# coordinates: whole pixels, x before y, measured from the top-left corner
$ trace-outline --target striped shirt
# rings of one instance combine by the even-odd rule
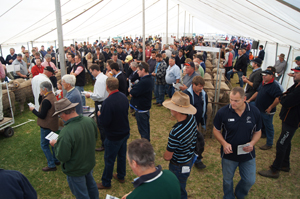
[[[182,164],[188,162],[193,158],[195,149],[197,134],[197,127],[195,118],[191,115],[188,115],[186,119],[186,120],[176,123],[173,127],[169,134],[167,149],[170,152],[174,152],[171,161],[175,163]]]

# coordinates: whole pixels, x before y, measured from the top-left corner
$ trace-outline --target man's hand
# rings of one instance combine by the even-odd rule
[[[88,93],[86,93],[85,96],[86,98],[90,98],[90,94]]]
[[[52,60],[55,60],[55,57],[52,57]]]
[[[130,191],[129,193],[124,195],[121,199],[126,199],[126,197],[130,194],[132,193]]]
[[[187,89],[187,86],[185,85],[181,86],[178,88],[183,91]]]
[[[156,73],[153,72],[151,75],[154,76],[156,76]]]
[[[223,150],[225,154],[228,154],[233,153],[231,144],[230,144],[226,142],[223,146]]]
[[[270,113],[272,109],[273,108],[269,107],[264,111],[269,114],[270,114]]]
[[[33,111],[35,108],[36,107],[30,106],[29,107],[30,111]]]
[[[97,115],[100,116],[101,114],[100,110],[99,112],[98,110]]]
[[[232,71],[234,72],[238,72],[233,68]]]
[[[54,146],[57,141],[58,140],[52,140],[51,139],[50,144],[53,148]]]
[[[249,152],[253,151],[253,145],[250,143],[252,142],[249,143],[250,145],[243,148],[243,149],[245,152]]]
[[[247,77],[243,76],[242,77],[243,82],[247,83],[248,80]]]
[[[9,63],[12,63],[13,62],[12,58],[10,61],[9,59]]]

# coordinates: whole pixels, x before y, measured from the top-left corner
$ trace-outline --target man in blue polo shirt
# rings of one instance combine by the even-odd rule
[[[279,97],[282,93],[282,92],[279,85],[275,82],[275,78],[274,73],[270,70],[266,70],[261,73],[263,76],[263,81],[262,83],[257,90],[248,101],[249,102],[254,101],[255,99],[255,104],[258,109],[259,109],[262,119],[263,122],[262,133],[266,135],[267,140],[266,144],[260,147],[261,150],[267,150],[272,148],[274,136],[273,117],[276,111],[276,107],[279,103]]]
[[[245,103],[246,97],[243,88],[239,87],[232,88],[230,95],[230,104],[221,108],[217,113],[214,119],[214,127],[213,131],[214,135],[221,145],[222,170],[223,174],[223,185],[224,199],[235,198],[244,198],[248,193],[250,189],[255,182],[256,172],[255,151],[254,146],[260,138],[261,134],[261,117],[259,111],[255,106]],[[233,192],[233,179],[235,171],[238,166],[239,168],[241,179]]]

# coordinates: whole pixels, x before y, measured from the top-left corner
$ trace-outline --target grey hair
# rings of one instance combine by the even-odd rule
[[[195,62],[194,62],[196,70],[197,69],[198,71],[200,64]]]
[[[42,90],[47,89],[48,92],[52,91],[52,84],[50,82],[46,81],[45,81],[41,83],[40,86],[40,87]]]
[[[130,162],[132,162],[132,160],[136,161],[136,163],[142,167],[150,167],[154,166],[155,162],[155,155],[154,150],[150,142],[144,138],[140,139],[137,139],[131,142],[128,146],[127,152]]]
[[[137,68],[138,64],[138,63],[134,61],[134,62],[131,63],[131,67],[133,67]]]
[[[76,79],[77,78],[73,75],[67,74],[63,76],[62,79],[64,82],[65,80],[65,83],[69,84],[73,87],[75,87]]]
[[[47,59],[47,58],[51,58],[51,55],[50,54],[46,54],[44,58]]]

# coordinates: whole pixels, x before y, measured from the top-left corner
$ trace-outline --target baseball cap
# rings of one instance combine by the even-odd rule
[[[297,56],[294,61],[295,62],[296,61],[300,61],[300,56]]]
[[[43,69],[53,73],[54,75],[54,70],[51,66],[47,66]]]
[[[134,58],[130,55],[127,55],[125,61],[125,63],[127,63],[133,59]]]
[[[290,69],[295,72],[300,72],[300,66],[295,67],[294,69]]]
[[[254,62],[258,64],[262,64],[262,60],[260,58],[256,58],[254,59],[250,62]]]
[[[195,66],[194,62],[190,62],[183,64],[186,66],[190,66],[194,68],[195,68]]]
[[[272,71],[270,70],[264,70],[266,71],[262,71],[261,73],[263,76],[268,75],[274,75]]]

